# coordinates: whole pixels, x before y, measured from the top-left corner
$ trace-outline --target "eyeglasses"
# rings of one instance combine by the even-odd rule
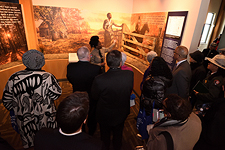
[[[180,55],[178,53],[174,51],[174,54]]]

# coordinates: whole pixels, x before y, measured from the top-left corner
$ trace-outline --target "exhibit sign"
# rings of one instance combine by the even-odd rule
[[[166,28],[164,36],[163,41],[161,52],[161,57],[165,59],[165,60],[168,64],[171,70],[175,64],[176,63],[174,58],[173,57],[175,48],[180,45],[181,42],[184,29],[187,16],[188,12],[187,11],[184,11],[180,12],[169,12],[168,15],[167,19]]]
[[[0,2],[0,65],[6,64],[14,61],[21,60],[23,53],[27,51],[28,50],[27,45],[26,37],[21,8],[21,4],[12,3]]]

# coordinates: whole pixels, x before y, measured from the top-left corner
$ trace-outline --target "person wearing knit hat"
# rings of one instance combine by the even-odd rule
[[[50,73],[41,70],[45,63],[44,54],[36,50],[30,50],[23,54],[22,59],[23,63],[27,69],[19,71],[15,73],[9,78],[7,83],[3,92],[2,101],[5,108],[11,112],[15,114],[19,134],[21,135],[22,142],[24,148],[29,148],[34,146],[34,140],[35,133],[43,127],[56,128],[57,124],[55,120],[56,116],[56,108],[54,102],[60,96],[62,92],[61,88],[56,78]]]
[[[194,52],[189,54],[190,58],[190,60],[189,60],[192,73],[192,75],[190,85],[190,100],[193,108],[194,106],[195,101],[196,103],[196,97],[194,93],[192,91],[193,88],[199,80],[200,81],[202,82],[204,78],[205,78],[207,73],[205,67],[203,65],[203,60],[204,56],[203,53],[198,50],[197,50]]]
[[[204,58],[204,54],[201,54],[203,53],[198,50],[194,52],[189,54],[192,59],[197,63],[202,63],[202,62]]]
[[[23,64],[29,69],[36,70],[41,69],[45,64],[45,59],[43,53],[41,53],[41,52],[34,49],[30,50],[23,54],[22,59]]]
[[[209,57],[205,58],[209,61],[208,68],[211,72],[203,81],[203,83],[208,90],[208,92],[206,93],[202,93],[198,91],[194,90],[197,100],[196,106],[199,105],[206,103],[211,103],[215,101],[216,99],[221,98],[223,97],[222,84],[223,79],[225,76],[225,56],[220,54],[219,54],[211,58],[207,58]]]

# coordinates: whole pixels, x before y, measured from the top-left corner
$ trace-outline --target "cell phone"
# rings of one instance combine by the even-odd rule
[[[164,110],[160,109],[159,111],[158,109],[157,118],[160,119],[164,118]]]

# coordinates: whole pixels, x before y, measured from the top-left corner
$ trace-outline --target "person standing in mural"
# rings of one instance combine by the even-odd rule
[[[104,46],[107,47],[111,45],[111,44],[113,33],[112,25],[116,26],[117,27],[122,27],[122,25],[118,26],[120,25],[115,24],[113,20],[110,18],[112,18],[112,14],[111,13],[107,13],[107,18],[109,19],[104,20],[103,27],[104,31],[105,29],[104,36]]]
[[[58,82],[54,76],[50,73],[46,72],[40,69],[45,65],[45,61],[43,53],[36,50],[30,50],[23,54],[22,59],[23,63],[26,67],[26,69],[17,72],[12,75],[11,76],[8,81],[3,92],[2,100],[3,104],[6,109],[15,113],[16,122],[19,130],[24,148],[29,148],[35,145],[33,140],[36,133],[39,130],[43,127],[52,128],[56,128],[57,125],[55,120],[56,116],[56,109],[54,104],[54,100],[58,99],[62,92],[61,88]]]

